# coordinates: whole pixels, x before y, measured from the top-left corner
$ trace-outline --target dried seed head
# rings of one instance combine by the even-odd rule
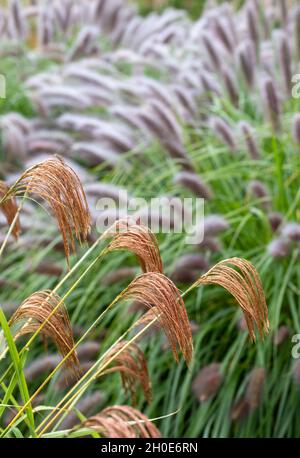
[[[283,238],[276,238],[270,242],[267,248],[267,251],[272,257],[277,258],[283,258],[287,257],[290,253],[291,249],[291,243],[290,241]]]
[[[147,363],[144,354],[137,344],[133,342],[129,344],[125,341],[121,341],[116,344],[106,355],[103,361],[103,366],[109,364],[108,369],[105,369],[105,373],[120,372],[123,386],[125,390],[125,392],[131,395],[133,405],[136,405],[137,399],[137,387],[140,383],[146,399],[150,403],[151,399],[152,399],[151,384],[148,371]]]
[[[251,127],[247,122],[243,121],[239,122],[239,126],[243,135],[244,139],[248,152],[250,156],[253,160],[258,160],[261,156],[257,145],[256,140],[253,134],[253,131]]]
[[[62,302],[59,296],[49,291],[41,291],[33,294],[22,303],[10,319],[9,324],[16,338],[29,333],[33,333],[39,329],[42,324],[44,325],[40,332],[44,338],[50,338],[54,342],[62,356],[64,357],[73,349],[74,345],[73,335],[66,307]],[[80,374],[79,363],[76,352],[74,350],[66,360],[66,365],[78,375]],[[56,311],[49,319],[49,316],[60,303],[60,305]]]
[[[265,297],[259,274],[251,263],[244,259],[236,258],[231,258],[220,262],[213,267],[197,281],[197,285],[206,284],[215,284],[223,287],[232,294],[237,301],[244,312],[248,328],[249,334],[252,340],[255,340],[254,325],[255,323],[262,338],[265,332],[268,332],[269,327],[268,312]],[[238,269],[237,271],[233,267]]]
[[[177,343],[188,365],[191,361],[193,353],[193,345],[191,329],[184,303],[182,299],[179,291],[171,280],[164,275],[158,272],[150,272],[141,275],[134,280],[120,296],[124,299],[137,300],[145,304],[150,308],[152,308],[156,316],[170,343],[175,360],[178,361]]]
[[[160,433],[151,421],[147,417],[137,410],[129,406],[113,406],[105,409],[97,415],[94,416],[86,420],[83,424],[84,427],[90,428],[98,432],[105,437],[112,438],[156,438],[160,437]]]
[[[187,171],[180,171],[174,178],[174,183],[179,184],[185,187],[194,193],[198,197],[206,199],[210,199],[212,196],[211,192],[207,185],[203,183],[199,176],[195,173]]]
[[[290,330],[288,326],[286,325],[281,325],[276,332],[273,337],[273,342],[275,347],[280,346],[283,342],[287,340],[290,334]]]
[[[251,372],[249,381],[245,397],[249,405],[250,410],[253,411],[259,406],[263,392],[265,380],[265,368],[254,368]]]
[[[26,194],[33,194],[37,195],[49,204],[57,220],[62,236],[66,255],[68,260],[70,253],[70,245],[75,251],[75,242],[73,230],[77,239],[81,242],[85,241],[90,230],[91,219],[85,195],[80,180],[74,171],[59,157],[53,157],[26,170],[20,178],[9,190],[8,197],[15,195]]]
[[[7,221],[8,225],[11,225],[17,213],[18,209],[17,205],[16,200],[14,197],[10,197],[1,204],[0,205],[0,209],[5,216]],[[20,222],[18,217],[14,226],[12,233],[16,240],[18,238],[21,229],[20,226]],[[0,181],[0,202],[2,201],[1,200],[9,190],[8,186],[2,181]]]
[[[134,253],[139,259],[143,272],[163,272],[163,267],[162,262],[157,241],[153,233],[145,226],[136,222],[131,218],[127,218],[116,221],[104,234],[103,237],[113,237],[107,248],[108,252],[116,250],[128,250]]]
[[[202,368],[197,375],[192,384],[192,389],[194,393],[200,402],[204,402],[213,396],[217,393],[223,381],[223,376],[220,371],[220,363],[213,363],[209,365]]]

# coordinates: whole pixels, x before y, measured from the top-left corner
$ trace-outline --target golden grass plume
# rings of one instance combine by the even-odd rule
[[[148,402],[150,402],[152,397],[151,386],[146,359],[143,352],[135,342],[132,342],[128,345],[127,341],[120,341],[107,353],[103,362],[104,366],[109,361],[111,367],[105,370],[105,373],[120,372],[123,386],[126,392],[131,395],[133,405],[136,405],[137,399],[137,385],[141,384],[142,389]]]
[[[259,275],[254,266],[248,261],[241,258],[235,257],[221,261],[214,266],[196,282],[196,285],[207,284],[214,284],[219,285],[226,289],[238,302],[244,313],[250,337],[255,340],[254,324],[256,324],[261,337],[269,330],[268,310],[263,289]]]
[[[83,424],[83,426],[90,428],[98,432],[105,437],[112,438],[156,438],[160,437],[160,433],[154,424],[143,414],[139,411],[129,406],[120,406],[116,405],[105,409],[98,414],[86,420]]]
[[[132,218],[124,218],[115,222],[104,234],[104,238],[109,237],[113,237],[108,246],[108,251],[110,252],[116,250],[128,250],[134,253],[139,260],[143,272],[163,272],[163,267],[159,249],[155,235],[145,226],[139,222],[135,222]]]
[[[173,282],[163,274],[156,272],[149,272],[139,276],[133,280],[121,296],[125,299],[136,300],[144,304],[154,312],[169,341],[175,360],[178,361],[177,345],[178,345],[188,365],[191,361],[193,353],[193,345],[191,328],[184,302],[179,291]]]
[[[45,290],[34,293],[21,304],[11,318],[9,322],[10,327],[14,329],[14,333],[16,338],[29,333],[33,333],[38,330],[41,325],[48,319],[41,330],[41,334],[44,339],[49,338],[53,341],[61,354],[64,358],[74,347],[73,333],[66,308],[63,303],[59,306],[55,313],[49,318],[49,316],[61,301],[60,297],[49,290]],[[80,376],[80,366],[76,351],[73,351],[66,360],[66,366],[77,375]]]
[[[70,246],[75,252],[75,237],[81,242],[85,241],[90,230],[91,223],[91,219],[86,197],[80,180],[76,173],[58,156],[53,157],[33,166],[26,170],[10,189],[6,196],[8,198],[15,196],[27,194],[33,194],[41,198],[49,204],[57,221],[63,240],[65,252],[68,260],[70,253]]]

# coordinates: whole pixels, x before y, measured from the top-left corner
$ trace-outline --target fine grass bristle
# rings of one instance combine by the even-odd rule
[[[121,341],[112,347],[112,348],[106,355],[103,362],[103,365],[110,365],[106,370],[105,368],[105,373],[120,372],[123,387],[126,393],[130,394],[132,400],[132,404],[136,406],[137,400],[137,388],[140,383],[144,394],[147,401],[150,403],[152,398],[150,377],[149,377],[147,363],[143,352],[136,343],[132,342],[129,344],[125,341]]]
[[[160,437],[160,433],[153,423],[143,414],[139,411],[129,406],[117,406],[109,407],[98,414],[86,420],[83,424],[84,427],[90,428],[98,432],[105,437],[112,438],[156,438]]]
[[[90,230],[91,219],[85,194],[80,180],[74,171],[59,157],[55,156],[26,170],[5,195],[5,199],[2,205],[14,196],[32,194],[36,195],[47,202],[50,206],[57,220],[60,231],[62,235],[66,257],[69,258],[70,254],[70,247],[75,251],[75,242],[73,232],[80,243],[86,240]]]
[[[134,279],[121,296],[124,299],[136,300],[146,305],[153,310],[170,343],[175,360],[178,361],[177,343],[179,346],[188,365],[191,361],[193,353],[193,343],[191,329],[184,303],[179,291],[171,280],[164,275],[158,272],[148,272]]]
[[[231,258],[220,262],[214,266],[196,282],[197,286],[204,284],[215,284],[223,287],[232,294],[237,301],[244,312],[250,337],[253,341],[255,339],[254,325],[255,323],[261,336],[268,332],[269,328],[268,311],[264,293],[260,278],[258,273],[252,264],[248,260],[237,258]],[[237,271],[233,267],[238,269]]]
[[[42,324],[43,326],[40,332],[44,338],[50,338],[64,358],[73,349],[74,345],[73,334],[66,308],[58,295],[50,291],[41,291],[33,294],[21,304],[11,318],[9,322],[10,327],[14,330],[15,338],[18,338],[26,334],[36,332]],[[78,375],[80,374],[80,365],[77,356],[76,351],[72,351],[65,363],[70,369]],[[55,313],[52,311],[59,306]]]
[[[163,272],[163,267],[161,258],[156,238],[152,232],[145,226],[139,223],[134,222],[131,218],[127,219],[123,219],[119,220],[110,228],[105,232],[103,238],[112,237],[112,240],[109,244],[107,251],[110,252],[116,250],[128,250],[134,253],[138,258],[143,272]]]

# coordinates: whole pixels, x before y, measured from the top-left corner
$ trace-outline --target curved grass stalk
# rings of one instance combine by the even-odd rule
[[[120,298],[123,292],[121,292],[108,306],[99,316],[95,321],[81,337],[74,346],[49,375],[40,386],[14,418],[12,420],[5,430],[4,430],[3,434],[4,436],[14,423],[20,416],[25,409],[47,384],[64,363],[71,354],[75,351],[78,346],[85,338],[96,325],[100,322],[102,318],[112,307]],[[81,278],[77,280],[76,284],[73,285],[72,290],[76,287]],[[99,260],[96,258],[93,263],[93,265]],[[28,344],[26,344],[23,350],[26,350]],[[83,375],[86,376],[90,371]],[[82,380],[80,378],[79,382]]]
[[[117,352],[100,367],[82,387],[78,389],[75,393],[65,404],[63,408],[59,407],[59,408],[64,410],[66,409],[70,410],[73,406],[84,393],[89,386],[95,379],[100,377],[105,368],[109,366],[109,364],[136,340],[151,326],[157,321],[159,317],[157,316],[150,322],[140,331],[132,338]],[[61,405],[72,391],[76,390],[80,384],[84,379],[90,375],[97,366],[104,358],[113,346],[111,346],[99,359],[94,365],[77,383],[65,396],[55,408]],[[50,419],[49,423],[40,431],[41,427],[47,422],[48,418],[47,416],[37,428],[36,431],[39,437],[41,437],[53,423],[60,414],[58,411],[54,418]],[[133,325],[123,334],[122,338],[135,326]],[[112,344],[115,345],[116,343]]]

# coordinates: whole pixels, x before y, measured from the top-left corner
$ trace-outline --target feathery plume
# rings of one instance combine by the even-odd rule
[[[10,189],[6,195],[6,200],[14,195],[27,194],[35,194],[47,202],[50,206],[57,220],[63,240],[65,252],[68,260],[70,253],[70,246],[75,251],[75,241],[73,231],[80,243],[86,240],[90,229],[90,215],[84,191],[80,181],[75,172],[59,157],[53,157],[29,168]]]
[[[254,325],[255,323],[261,336],[269,330],[268,312],[265,297],[259,274],[251,263],[244,259],[235,257],[219,262],[213,267],[196,282],[197,286],[204,284],[214,284],[219,285],[226,289],[237,300],[245,315],[249,333],[251,339],[255,341]],[[237,271],[233,267],[238,269]]]
[[[10,319],[9,324],[16,338],[29,333],[33,333],[39,328],[41,324],[45,324],[41,330],[41,335],[45,338],[51,338],[64,358],[73,348],[74,344],[73,335],[66,307],[62,302],[57,311],[48,319],[49,316],[61,301],[60,297],[50,291],[40,291],[33,294],[22,303]],[[67,359],[66,364],[70,369],[79,375],[80,373],[79,363],[76,352],[74,350]]]
[[[129,406],[113,406],[105,409],[97,415],[90,418],[85,421],[82,426],[90,428],[98,432],[105,437],[114,438],[157,438],[161,436],[158,430],[154,425],[147,417],[137,410]]]
[[[7,221],[8,225],[11,225],[17,213],[18,209],[17,205],[16,200],[13,196],[9,198],[4,200],[0,205],[0,209],[4,215]],[[0,181],[0,201],[1,201],[9,190],[9,187],[2,181]],[[12,233],[16,240],[17,240],[21,230],[19,218],[17,218]]]
[[[191,361],[193,353],[193,343],[190,325],[184,303],[182,299],[179,291],[171,280],[164,275],[158,272],[149,272],[141,275],[132,281],[130,285],[123,292],[120,297],[126,300],[136,300],[147,305],[148,309],[152,307],[157,318],[169,341],[175,360],[178,361],[177,343],[188,365]]]
[[[127,218],[116,221],[103,235],[104,238],[113,237],[107,248],[108,252],[116,250],[128,250],[134,253],[138,258],[143,272],[163,272],[163,267],[158,245],[155,235],[145,226],[136,222],[131,218]]]
[[[136,405],[137,399],[137,385],[141,383],[142,390],[149,404],[152,398],[151,387],[147,364],[144,354],[137,344],[133,342],[128,345],[126,341],[121,341],[112,347],[112,349],[104,356],[103,365],[109,364],[108,368],[103,372],[106,373],[120,372],[123,386],[126,393],[130,394],[133,405]]]

